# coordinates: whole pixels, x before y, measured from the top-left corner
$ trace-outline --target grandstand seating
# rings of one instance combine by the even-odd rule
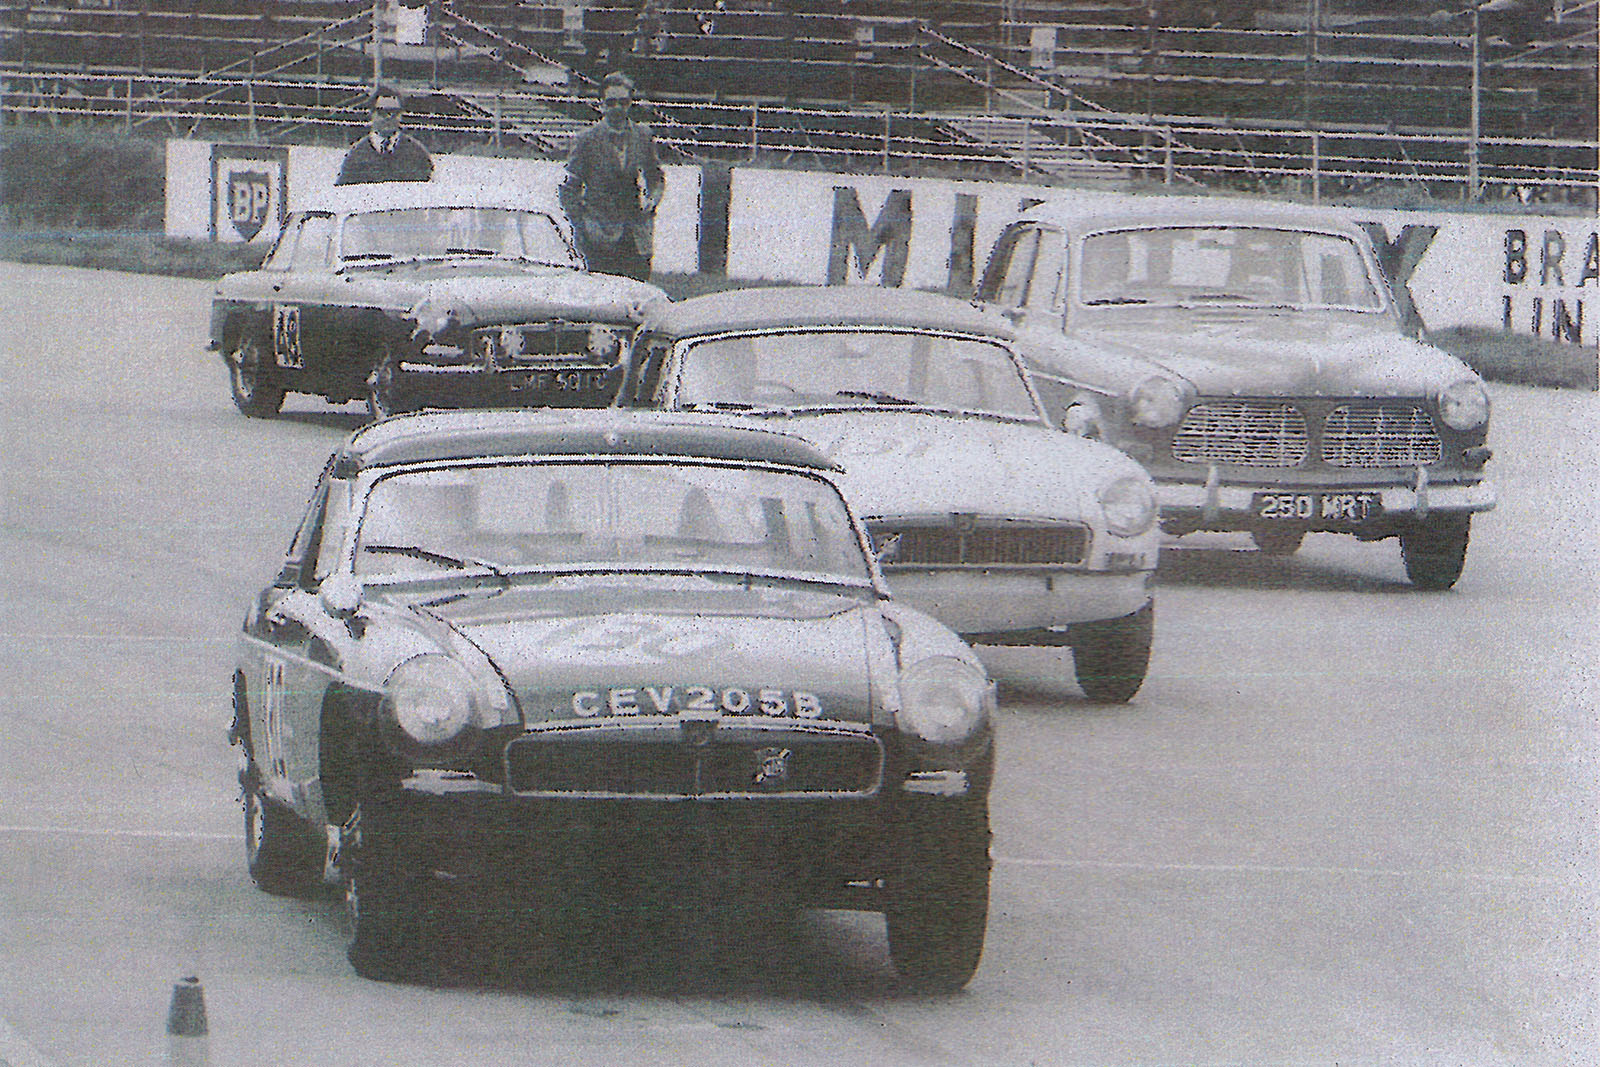
[[[1144,124],[1143,143],[1163,124],[1237,125],[1251,130],[1396,131],[1458,139],[1470,115],[1472,55],[1468,0],[1404,7],[1385,0],[876,0],[438,0],[425,44],[385,48],[385,79],[427,94],[442,134],[520,138],[531,151],[557,152],[594,110],[573,92],[618,67],[636,75],[661,120],[700,154],[734,156],[756,147],[800,154],[821,145],[845,162],[884,138],[890,111],[906,157],[1006,151],[1029,173],[1090,172],[1099,146],[1092,133],[1069,128],[1075,117]],[[280,120],[255,134],[283,138],[320,128],[314,113],[333,85],[354,91],[373,75],[368,0],[0,0],[0,70],[9,78],[41,72],[127,77],[128,114],[138,117],[133,77],[197,81],[189,96],[204,102],[231,100],[257,124],[277,106]],[[1596,141],[1595,0],[1541,0],[1514,24],[1485,26],[1480,117],[1484,136]],[[336,134],[357,121],[353,100],[337,93]],[[717,118],[724,106],[743,105],[746,118]],[[150,91],[167,101],[185,93],[168,86]]]

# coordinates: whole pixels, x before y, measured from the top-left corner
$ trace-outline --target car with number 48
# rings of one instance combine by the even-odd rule
[[[455,903],[561,921],[569,909],[602,901],[742,902],[879,911],[886,915],[889,956],[906,983],[931,990],[961,987],[977,968],[986,932],[995,687],[971,649],[944,625],[890,598],[830,459],[800,439],[752,428],[709,424],[657,412],[428,412],[390,418],[353,434],[329,460],[279,574],[247,611],[233,687],[249,874],[266,891],[297,894],[342,879],[354,932],[348,955],[359,974],[387,980],[426,974],[428,934]]]
[[[555,406],[599,407],[610,402],[620,376],[619,353],[642,308],[666,296],[645,282],[586,272],[554,193],[439,182],[399,182],[335,187],[293,212],[261,269],[227,275],[217,284],[211,310],[210,345],[226,362],[235,405],[248,416],[277,415],[286,393],[309,393],[337,403],[364,399],[375,418],[424,407]]]

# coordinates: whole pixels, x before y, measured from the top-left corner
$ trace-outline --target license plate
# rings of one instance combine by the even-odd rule
[[[1258,492],[1253,495],[1252,509],[1256,517],[1268,520],[1309,522],[1313,521],[1362,522],[1382,513],[1382,495],[1375,491],[1344,491],[1340,492]]]
[[[601,391],[608,371],[595,369],[573,369],[569,370],[539,370],[527,372],[507,372],[507,387],[514,392],[526,391],[591,393]]]

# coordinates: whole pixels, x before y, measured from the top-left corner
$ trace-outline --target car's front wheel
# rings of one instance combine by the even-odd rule
[[[1136,694],[1147,676],[1153,637],[1154,605],[1152,600],[1130,616],[1078,624],[1071,630],[1075,675],[1086,696],[1096,702],[1125,703]]]
[[[271,350],[263,335],[264,331],[258,325],[247,325],[239,330],[234,345],[227,358],[230,374],[230,389],[235,406],[246,416],[262,418],[275,416],[281,409],[286,390],[278,380],[277,371],[271,358]]]
[[[413,876],[405,864],[403,842],[385,817],[382,804],[358,804],[341,833],[340,864],[344,878],[346,910],[353,934],[346,956],[361,977],[382,981],[400,981],[418,976],[419,911]]]
[[[1403,563],[1409,580],[1419,589],[1438,590],[1450,589],[1457,581],[1463,571],[1470,533],[1470,514],[1447,514],[1430,518],[1403,532],[1400,538]]]
[[[266,893],[289,896],[309,896],[321,887],[326,857],[326,841],[266,795],[258,774],[253,765],[246,772],[243,780],[247,869],[254,882]]]
[[[889,954],[896,971],[907,985],[925,992],[954,992],[967,984],[977,969],[985,942],[990,878],[990,833],[986,801],[931,801],[928,811],[915,811],[901,824],[903,857],[885,914]]]

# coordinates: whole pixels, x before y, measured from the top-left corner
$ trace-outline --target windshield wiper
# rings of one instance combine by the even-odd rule
[[[446,247],[445,253],[451,255],[496,256],[501,254],[497,250],[485,248],[471,247]]]
[[[341,257],[343,261],[349,262],[356,261],[385,261],[395,259],[394,254],[386,252],[358,252],[354,253],[346,253]]]
[[[1137,305],[1141,305],[1151,303],[1147,298],[1126,296],[1089,299],[1083,302],[1085,306]]]
[[[834,395],[841,398],[862,399],[886,405],[916,406],[918,402],[884,392],[853,390],[839,390]]]
[[[1181,305],[1186,306],[1193,302],[1249,302],[1256,298],[1244,294],[1221,292],[1210,292],[1189,294],[1181,300]]]
[[[362,546],[361,551],[379,554],[399,554],[457,569],[469,569],[476,567],[488,570],[496,578],[509,587],[511,583],[509,578],[500,567],[489,561],[473,557],[457,557],[415,545],[383,544],[367,544]]]

